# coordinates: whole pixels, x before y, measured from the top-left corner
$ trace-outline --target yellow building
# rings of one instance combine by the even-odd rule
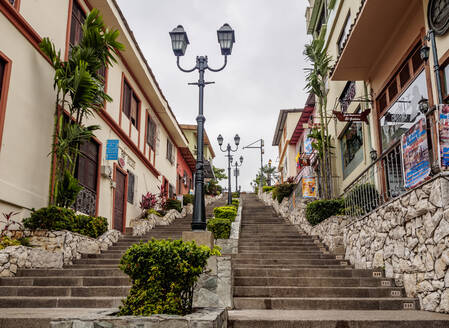
[[[24,1],[0,0],[0,28],[2,35],[0,46],[0,141],[0,211],[20,210],[22,217],[27,215],[29,209],[47,206],[49,197],[49,185],[52,181],[51,159],[48,155],[51,151],[55,97],[53,86],[53,70],[48,59],[39,49],[39,44],[43,37],[49,37],[66,57],[70,46],[80,37],[80,26],[90,9],[98,7],[107,27],[121,31],[118,41],[124,44],[125,50],[118,57],[118,63],[105,71],[106,91],[113,99],[105,108],[87,121],[87,125],[96,124],[102,128],[95,133],[96,138],[87,145],[82,146],[77,172],[78,178],[84,187],[75,205],[76,210],[89,214],[107,217],[112,228],[124,230],[130,219],[140,214],[139,202],[142,194],[149,192],[158,193],[161,185],[165,183],[172,194],[177,183],[176,162],[177,148],[186,147],[188,142],[162,92],[123,15],[115,1],[99,0],[48,0]],[[105,159],[107,140],[119,140],[119,161]],[[123,101],[124,97],[132,101]]]

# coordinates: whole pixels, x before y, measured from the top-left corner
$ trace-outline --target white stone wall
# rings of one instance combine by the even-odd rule
[[[449,274],[448,270],[449,260],[449,182],[446,177],[440,176],[376,210],[375,212],[346,226],[344,230],[344,243],[346,247],[345,257],[358,268],[369,268],[380,267],[385,269],[385,273],[388,278],[395,278],[398,284],[404,284],[408,297],[418,297],[423,310],[449,313]]]

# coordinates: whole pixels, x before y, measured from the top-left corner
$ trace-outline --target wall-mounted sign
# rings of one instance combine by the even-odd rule
[[[316,181],[316,177],[303,177],[302,182],[302,187],[303,197],[306,198],[316,198],[317,196],[317,190]]]
[[[439,108],[439,130],[438,128],[439,136],[440,159],[441,167],[442,169],[447,170],[449,169],[449,105],[440,105]]]
[[[430,173],[430,165],[426,127],[426,119],[422,118],[405,133],[404,134],[401,139],[401,145],[403,161],[404,188],[411,188],[417,185],[426,179]]]
[[[333,113],[337,118],[339,121],[348,122],[364,122],[368,124],[368,116],[370,113],[371,109],[366,109],[366,110],[360,113],[346,113],[335,111],[333,111]]]
[[[120,158],[119,157],[118,162],[120,166],[120,167],[124,168],[125,166],[125,162],[124,158]]]
[[[118,160],[119,142],[119,140],[117,139],[108,139],[106,145],[106,160]]]

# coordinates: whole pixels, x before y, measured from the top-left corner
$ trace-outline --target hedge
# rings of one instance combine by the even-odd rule
[[[173,209],[177,210],[179,212],[183,211],[182,210],[182,206],[181,201],[174,199],[167,199],[167,200],[165,204],[164,209],[167,211]]]
[[[331,200],[319,200],[313,201],[307,204],[305,215],[310,224],[314,226],[334,215],[339,215],[344,213],[344,199],[333,199]]]
[[[48,206],[32,212],[30,217],[23,220],[24,227],[31,230],[36,230],[40,229],[47,230],[67,230],[95,238],[101,235],[108,230],[108,226],[107,219],[103,217],[96,217],[84,215],[76,215],[75,211],[71,209],[54,206]]]
[[[194,199],[194,195],[188,194],[184,194],[183,197],[183,204],[184,206],[189,204],[193,204]]]
[[[282,184],[276,185],[272,192],[272,195],[273,199],[277,199],[278,203],[281,203],[282,201],[285,197],[289,197],[293,190],[295,186],[295,184],[288,183],[284,183]]]
[[[129,276],[133,284],[129,294],[120,307],[118,315],[149,316],[155,314],[166,314],[185,315],[192,312],[193,290],[196,282],[206,267],[209,256],[221,255],[217,248],[211,249],[206,246],[199,246],[194,242],[184,242],[180,240],[152,240],[146,243],[135,244],[128,249],[120,261],[120,269]]]
[[[263,186],[263,192],[266,193],[270,192],[276,187],[274,186]]]
[[[235,221],[235,218],[237,214],[237,209],[234,207],[236,206],[224,206],[220,207],[214,208],[214,214],[215,218],[219,218],[228,219],[233,222]]]
[[[232,199],[232,205],[236,207],[237,209],[239,206],[239,199]]]
[[[231,230],[231,220],[227,219],[217,218],[213,218],[207,221],[207,230],[212,232],[214,236],[214,239],[229,239]]]

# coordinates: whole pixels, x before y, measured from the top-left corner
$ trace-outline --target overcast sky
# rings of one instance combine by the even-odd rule
[[[168,32],[180,24],[184,26],[190,41],[186,54],[181,61],[183,67],[190,68],[194,66],[196,55],[208,55],[210,67],[218,68],[223,62],[217,39],[217,29],[227,22],[235,30],[236,40],[232,54],[228,59],[228,66],[220,73],[206,72],[206,80],[216,82],[205,87],[204,114],[206,118],[205,127],[217,155],[214,161],[215,166],[227,169],[227,160],[219,149],[216,139],[218,134],[222,134],[226,144],[233,141],[234,134],[238,133],[241,138],[241,146],[236,154],[235,159],[243,154],[244,160],[239,180],[242,190],[250,190],[250,184],[260,166],[260,153],[257,149],[241,150],[242,147],[260,138],[265,140],[264,165],[271,158],[274,164],[277,157],[277,148],[271,146],[278,115],[280,109],[302,108],[307,98],[304,89],[304,69],[307,65],[301,52],[307,39],[304,16],[307,0],[284,0],[280,1],[266,0],[117,0],[170,105],[180,124],[195,124],[198,111],[198,87],[186,85],[199,79],[197,71],[188,74],[178,71]],[[235,177],[232,181],[232,189],[235,190]]]

